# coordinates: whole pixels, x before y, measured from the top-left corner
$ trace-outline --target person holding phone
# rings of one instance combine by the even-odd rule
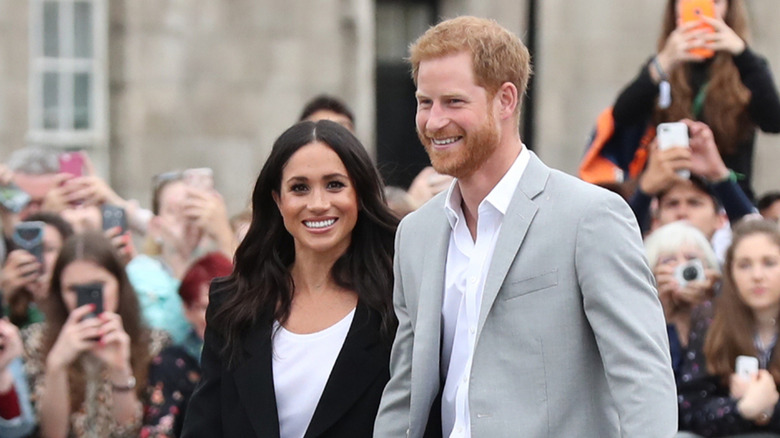
[[[710,239],[718,229],[725,225],[726,219],[721,213],[721,207],[725,212],[729,221],[734,222],[757,211],[724,162],[720,154],[711,129],[705,123],[688,119],[679,121],[687,127],[688,147],[675,147],[661,148],[657,138],[650,143],[647,166],[639,177],[637,188],[629,199],[629,204],[634,212],[641,229],[646,232],[677,220],[688,220]],[[688,207],[692,198],[712,199],[712,209],[699,209],[694,207],[704,207],[710,203],[693,202],[692,207]],[[654,199],[659,201],[655,214],[651,216],[651,206]],[[687,172],[687,178],[680,175],[683,171]],[[660,202],[664,198],[668,200],[664,203]],[[703,213],[698,215],[697,210]]]
[[[689,351],[682,366],[678,389],[680,429],[706,436],[723,436],[755,432],[767,432],[780,433],[780,409],[778,387],[780,383],[780,358],[778,341],[780,312],[780,230],[775,222],[760,219],[741,221],[734,229],[733,242],[727,252],[724,268],[722,290],[711,308],[714,312],[710,325],[705,315],[700,324],[695,325],[691,333]],[[736,369],[740,355],[757,358],[760,370],[748,377],[741,376]]]
[[[43,224],[43,235],[40,249],[43,263],[27,249],[19,248],[13,248],[0,271],[0,288],[3,292],[4,305],[7,309],[9,320],[22,329],[30,324],[43,321],[45,316],[41,310],[49,294],[49,284],[54,263],[61,248],[63,241],[73,234],[71,226],[57,214],[45,212],[38,212],[29,215],[24,223],[38,222]]]
[[[212,283],[201,364],[204,375],[189,405],[182,437],[343,437],[370,438],[382,391],[389,377],[389,354],[396,322],[392,307],[392,270],[393,242],[397,220],[385,203],[381,178],[361,143],[345,127],[328,120],[300,122],[287,130],[277,139],[252,191],[253,215],[249,231],[236,252],[235,269],[225,280]]]
[[[685,0],[667,0],[657,52],[642,67],[639,74],[618,96],[612,109],[615,125],[630,126],[678,121],[684,118],[703,121],[712,128],[715,140],[726,167],[745,177],[738,182],[751,200],[754,196],[751,185],[752,177],[755,133],[757,128],[765,132],[780,133],[780,99],[767,62],[747,45],[748,24],[743,0],[709,0],[714,17],[699,14],[700,19],[682,24],[681,13],[689,2]],[[713,51],[713,57],[704,57],[693,49],[704,49]]]
[[[162,332],[147,329],[143,323],[135,293],[126,276],[123,265],[107,237],[95,231],[72,236],[65,242],[52,272],[49,304],[46,308],[46,321],[32,325],[23,332],[26,367],[42,436],[103,437],[174,436],[189,395],[198,377],[195,369],[184,369],[186,357],[167,347],[170,339]]]

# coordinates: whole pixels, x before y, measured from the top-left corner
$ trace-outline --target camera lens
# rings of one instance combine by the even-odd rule
[[[698,271],[696,267],[694,266],[689,266],[684,269],[682,273],[682,277],[687,281],[691,281],[696,279],[698,275]]]

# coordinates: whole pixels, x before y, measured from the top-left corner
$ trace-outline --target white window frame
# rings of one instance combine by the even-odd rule
[[[108,21],[107,0],[30,0],[30,33],[29,114],[28,143],[33,144],[60,147],[64,149],[73,148],[97,149],[106,147],[108,135],[108,88],[107,84],[108,66],[107,60],[108,32]],[[90,98],[89,102],[90,126],[86,129],[75,129],[71,126],[64,126],[64,121],[73,120],[74,104],[73,80],[64,80],[62,73],[86,73],[90,75]],[[91,24],[92,46],[92,58],[73,58],[75,30],[74,5],[77,1],[92,4]],[[58,92],[59,109],[58,113],[59,127],[51,128],[44,128],[43,78],[45,73],[60,73]],[[59,3],[58,30],[59,49],[57,57],[44,57],[44,4],[48,2]]]

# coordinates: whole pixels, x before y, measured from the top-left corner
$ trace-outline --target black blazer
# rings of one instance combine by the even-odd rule
[[[185,417],[182,438],[246,437],[279,438],[279,427],[272,372],[271,326],[258,323],[250,329],[243,340],[245,353],[243,361],[229,370],[217,351],[224,345],[223,338],[207,324],[201,361],[202,379],[192,396]],[[352,323],[306,432],[305,438],[371,437],[377,410],[384,387],[389,378],[389,362],[390,344],[380,340],[380,318],[378,313],[359,302]],[[207,322],[230,291],[211,294]]]

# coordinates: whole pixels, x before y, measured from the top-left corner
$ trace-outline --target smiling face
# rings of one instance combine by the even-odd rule
[[[296,257],[306,253],[329,253],[337,257],[344,253],[350,245],[352,232],[357,222],[358,214],[358,205],[357,194],[349,174],[339,156],[326,144],[319,142],[312,142],[300,148],[290,158],[283,169],[279,193],[274,192],[273,196],[281,214],[285,227],[294,239]]]
[[[767,235],[763,233],[753,233],[740,240],[734,250],[733,261],[730,267],[738,294],[743,302],[756,314],[766,313],[773,315],[777,315],[780,308],[780,247]]]
[[[461,178],[470,176],[487,161],[499,145],[500,135],[493,106],[495,98],[484,88],[476,84],[473,72],[471,54],[465,51],[454,54],[420,61],[417,79],[417,103],[416,126],[419,138],[428,153],[434,168],[437,172]]]
[[[75,260],[67,265],[62,271],[61,276],[61,290],[63,300],[69,312],[73,310],[77,307],[77,286],[92,283],[99,283],[103,284],[103,310],[110,312],[116,312],[118,308],[119,298],[119,286],[117,278],[110,272],[104,268],[93,262],[88,260]]]

